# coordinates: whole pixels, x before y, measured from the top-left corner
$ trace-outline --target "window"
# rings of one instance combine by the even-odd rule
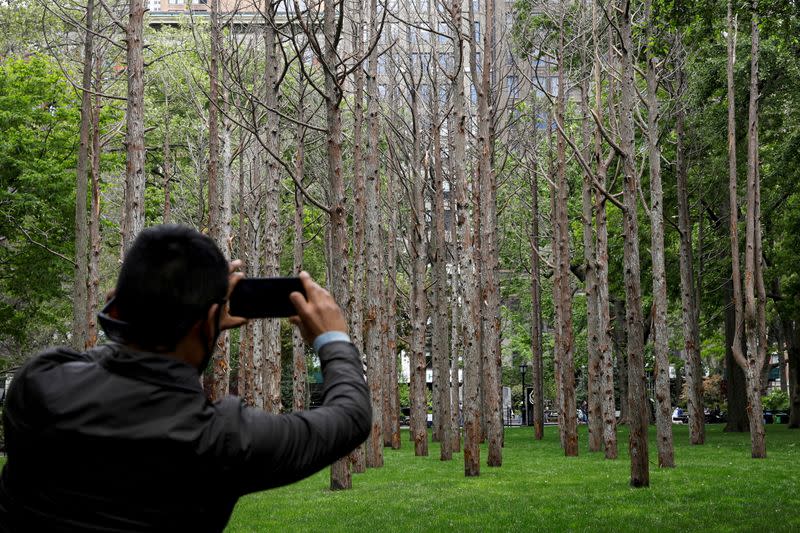
[[[516,75],[510,75],[506,77],[506,84],[507,92],[510,98],[514,99],[518,99],[520,96],[520,86],[518,78]]]
[[[443,71],[448,72],[452,71],[455,66],[454,61],[454,57],[452,53],[443,53],[438,56],[439,64]]]
[[[472,83],[470,86],[470,99],[472,104],[476,106],[478,98],[476,86]]]
[[[449,28],[447,24],[443,22],[439,22],[437,26],[437,30],[438,34],[437,36],[438,42],[443,44],[448,42],[450,39],[448,38],[449,32]]]
[[[557,77],[552,77],[550,78],[549,79],[549,83],[548,92],[549,92],[553,95],[558,95],[560,89],[559,85],[559,81]]]
[[[473,37],[476,43],[480,42],[481,36],[481,26],[479,21],[475,21],[474,24],[474,28]]]
[[[429,84],[421,84],[419,90],[420,95],[423,101],[426,102],[430,101],[431,93],[431,88]]]
[[[439,102],[441,106],[445,106],[447,104],[448,98],[448,87],[444,86],[440,86],[438,89],[439,97]]]
[[[419,53],[415,52],[411,54],[412,68],[418,68],[421,66],[427,66],[430,61],[430,53]]]

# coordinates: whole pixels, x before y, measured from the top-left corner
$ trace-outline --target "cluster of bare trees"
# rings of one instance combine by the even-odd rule
[[[410,436],[416,455],[428,455],[426,371],[432,369],[433,436],[445,461],[463,447],[466,476],[480,473],[480,442],[488,442],[488,466],[502,465],[500,255],[505,242],[499,232],[498,188],[521,178],[529,191],[531,327],[535,438],[542,438],[544,422],[542,290],[552,284],[555,381],[561,443],[566,455],[578,455],[573,300],[581,284],[587,300],[589,449],[617,458],[616,401],[630,427],[631,485],[649,485],[647,433],[651,414],[645,388],[645,343],[653,340],[658,459],[662,468],[676,465],[672,449],[662,171],[664,135],[674,129],[677,146],[674,174],[677,180],[681,265],[681,293],[692,444],[704,443],[697,281],[695,277],[685,155],[685,53],[680,25],[652,25],[653,1],[521,2],[423,0],[411,2],[349,0],[313,3],[284,0],[212,0],[197,13],[186,14],[195,65],[192,105],[207,132],[195,149],[199,201],[191,220],[208,231],[228,256],[242,258],[249,276],[274,276],[307,268],[307,247],[324,249],[326,284],[349,316],[352,340],[363,354],[373,407],[373,428],[366,447],[332,466],[331,487],[349,488],[351,468],[382,467],[384,446],[400,447],[398,379],[401,353],[410,361]],[[147,77],[159,57],[147,58],[144,0],[118,6],[87,0],[79,17],[51,5],[82,39],[82,103],[76,221],[75,343],[86,347],[97,340],[92,318],[98,304],[100,152],[105,141],[97,120],[103,102],[125,100],[125,169],[118,217],[123,254],[144,223],[148,152],[159,161],[164,222],[174,219],[175,148],[193,149],[177,130],[172,137],[168,75]],[[765,456],[760,396],[766,346],[758,165],[758,5],[754,2],[744,281],[742,293],[736,209],[731,209],[733,296],[736,313],[734,355],[746,374],[754,458]],[[246,402],[271,412],[308,407],[307,355],[297,334],[291,343],[292,404],[281,405],[281,325],[274,320],[248,324],[236,338],[221,337],[207,388],[214,399],[231,391],[231,369],[237,370],[235,389]],[[624,295],[609,292],[609,211],[618,209],[622,218]],[[162,80],[165,129],[158,143],[146,143],[145,88]],[[653,307],[643,310],[639,226],[642,211],[650,223]],[[104,94],[104,67],[123,63],[128,85],[123,97]],[[580,197],[581,255],[575,250],[572,199]],[[731,205],[737,204],[735,146],[731,143]],[[735,17],[729,16],[729,41],[736,38]],[[729,45],[729,81],[736,49]],[[733,114],[734,89],[730,80],[728,103]]]
[[[663,21],[670,13],[660,6],[661,25],[655,24],[653,1],[526,3],[526,14],[540,17],[522,33],[521,46],[536,58],[549,57],[557,71],[558,93],[540,84],[553,112],[547,119],[557,129],[556,152],[550,170],[555,343],[559,404],[562,417],[574,409],[570,268],[577,270],[570,262],[567,204],[569,180],[565,178],[567,144],[584,174],[582,203],[584,262],[580,273],[587,293],[589,384],[590,450],[606,449],[607,458],[616,457],[613,383],[610,347],[612,343],[609,309],[625,312],[624,331],[617,332],[618,370],[623,371],[620,349],[624,347],[628,378],[619,375],[623,420],[630,424],[631,482],[635,487],[649,484],[647,438],[650,413],[645,388],[644,350],[647,339],[653,340],[655,413],[659,467],[674,467],[669,369],[662,171],[664,135],[673,129],[676,139],[675,168],[680,244],[681,296],[691,444],[704,443],[703,371],[699,351],[699,296],[692,250],[692,227],[688,205],[685,116],[685,80],[686,54],[682,40],[683,28],[675,21]],[[738,212],[731,208],[731,242],[733,293],[736,321],[733,352],[747,379],[747,400],[754,457],[765,456],[761,399],[767,344],[758,169],[758,2],[751,5],[751,73],[745,259],[744,277],[739,269]],[[624,302],[615,302],[608,288],[608,253],[607,202],[622,212]],[[735,19],[729,15],[730,206],[737,206],[733,69],[736,36]],[[649,221],[652,268],[652,307],[642,311],[639,223],[642,210]],[[576,453],[574,429],[562,418],[562,444],[567,454]],[[564,108],[581,124],[580,128],[568,127]],[[617,176],[621,181],[620,192],[614,192]],[[588,105],[591,93],[596,97],[593,109]],[[645,29],[635,37],[634,26]],[[643,197],[649,186],[649,204]]]

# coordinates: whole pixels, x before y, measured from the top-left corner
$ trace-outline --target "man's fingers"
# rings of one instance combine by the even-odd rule
[[[232,272],[229,276],[229,281],[228,290],[226,298],[229,298],[238,282],[245,277],[244,273],[240,272]]]
[[[237,271],[242,266],[243,262],[239,259],[234,259],[236,260],[232,260],[229,264],[229,273],[233,273]]]
[[[296,291],[289,294],[289,298],[292,303],[297,311],[299,315],[303,315],[307,313],[306,310],[308,303],[306,299],[302,293]],[[295,315],[297,316],[291,318],[296,318],[300,320],[299,316]]]
[[[304,287],[306,294],[306,298],[308,301],[312,301],[316,299],[315,295],[321,291],[325,291],[320,285],[316,283],[306,271],[302,271],[299,275],[299,277]]]
[[[247,323],[248,319],[228,315],[220,321],[220,329],[223,330],[231,329],[240,327]]]

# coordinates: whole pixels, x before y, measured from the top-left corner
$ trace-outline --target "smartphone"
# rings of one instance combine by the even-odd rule
[[[272,278],[242,278],[236,285],[230,297],[229,315],[247,318],[275,318],[288,317],[298,314],[289,297],[289,293],[298,292],[305,296],[304,288],[300,279],[295,277],[274,277]]]

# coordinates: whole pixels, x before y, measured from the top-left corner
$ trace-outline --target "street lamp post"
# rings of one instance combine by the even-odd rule
[[[522,379],[522,394],[523,400],[521,420],[522,425],[525,426],[527,423],[527,403],[525,383],[525,376],[527,369],[527,362],[523,361],[519,366],[520,371]]]

